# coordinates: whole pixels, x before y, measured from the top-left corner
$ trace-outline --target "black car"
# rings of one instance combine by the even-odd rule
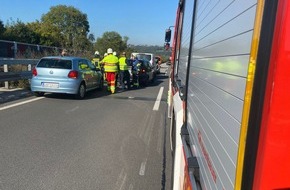
[[[156,74],[153,68],[148,60],[138,60],[138,62],[137,64],[131,61],[132,65],[132,70],[131,72],[133,76],[132,77],[133,82],[138,79],[140,87],[141,86],[148,86],[148,85],[150,82],[153,83],[156,76]]]

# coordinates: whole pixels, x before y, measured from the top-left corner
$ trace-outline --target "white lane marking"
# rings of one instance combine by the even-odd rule
[[[139,173],[140,176],[144,176],[145,175],[145,171],[147,162],[147,158],[145,161],[141,163],[141,165]]]
[[[68,114],[77,110],[78,108],[79,110],[79,106],[77,106],[72,109],[66,111],[66,114]]]
[[[164,88],[165,87],[161,87],[159,91],[158,95],[153,108],[154,111],[158,111],[159,109],[161,99]]]
[[[14,107],[22,105],[28,103],[39,100],[44,98],[46,97],[36,97],[38,98],[31,99],[26,101],[20,102],[6,106],[0,108],[0,111]]]
[[[127,178],[127,174],[126,173],[122,181],[121,185],[119,189],[122,190],[124,189],[124,186]]]
[[[124,188],[125,183],[127,178],[127,175],[123,168],[120,173],[118,177],[117,182],[116,182],[114,190],[123,190]]]

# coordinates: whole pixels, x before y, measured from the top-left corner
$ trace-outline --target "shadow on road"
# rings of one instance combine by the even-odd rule
[[[28,89],[2,89],[0,92],[0,104],[1,104],[21,99],[34,96],[32,92]],[[164,82],[164,80],[168,79],[168,77],[165,73],[161,73],[156,76],[156,78],[153,82],[146,86],[141,86],[138,88],[133,88],[129,90],[128,90],[124,92],[129,92],[157,86]],[[111,93],[106,91],[106,86],[101,90],[96,90],[88,92],[83,100],[91,99],[109,96],[111,95]],[[76,99],[74,95],[66,94],[60,94],[46,93],[43,97],[49,98],[53,98],[67,100],[74,100],[81,101]],[[115,94],[119,94],[122,93],[118,87],[117,90]]]

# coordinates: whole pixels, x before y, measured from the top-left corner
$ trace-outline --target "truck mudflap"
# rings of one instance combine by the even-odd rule
[[[185,124],[184,124],[181,129],[181,136],[183,147],[183,152],[185,164],[184,171],[184,180],[183,189],[199,190],[201,189],[200,182],[200,174],[198,162],[197,158],[192,151],[190,146],[191,142],[190,144],[189,134]]]

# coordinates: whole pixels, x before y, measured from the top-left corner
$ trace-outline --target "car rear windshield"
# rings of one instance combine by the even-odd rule
[[[142,59],[150,61],[151,59],[151,55],[141,54],[137,54],[137,57],[138,59]]]
[[[37,67],[44,68],[50,68],[67,69],[72,69],[72,64],[71,60],[55,59],[40,59],[42,60],[38,63]]]
[[[145,69],[146,71],[150,71],[150,63],[147,61],[143,61],[141,65],[141,69]]]

